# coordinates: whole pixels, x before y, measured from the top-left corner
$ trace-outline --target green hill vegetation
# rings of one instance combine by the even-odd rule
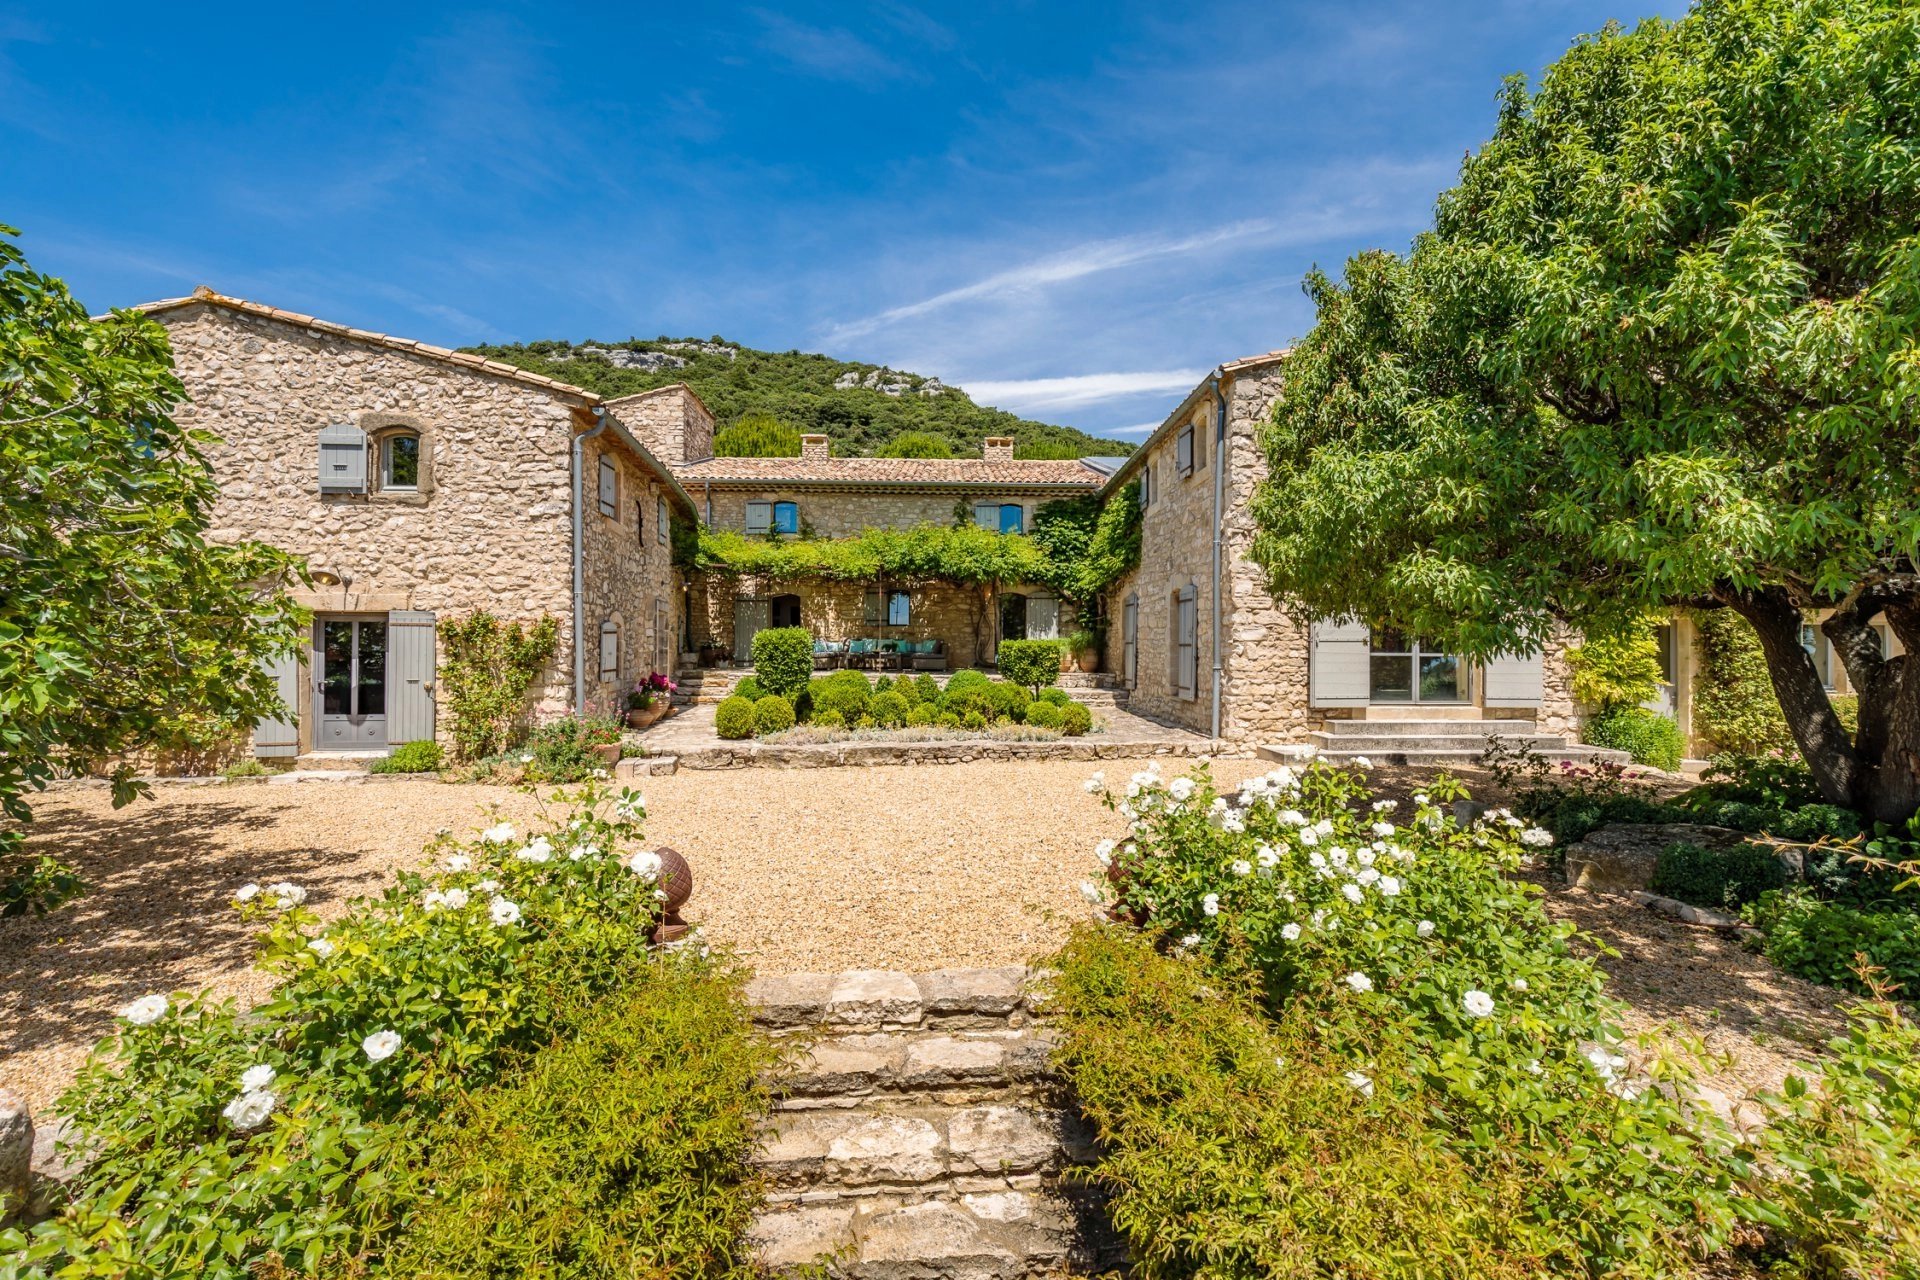
[[[550,341],[466,349],[612,397],[682,382],[691,386],[717,417],[716,452],[724,456],[798,456],[800,434],[816,432],[831,436],[834,454],[842,456],[978,457],[984,436],[1012,435],[1017,458],[1068,458],[1131,453],[1134,444],[1094,437],[1076,429],[1034,421],[976,404],[962,391],[917,374],[796,351],[775,353],[740,346],[718,338],[633,340],[615,343]]]

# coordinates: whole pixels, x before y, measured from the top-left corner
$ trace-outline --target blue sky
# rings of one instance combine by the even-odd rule
[[[758,348],[815,350],[934,375],[1027,416],[1138,438],[1214,363],[1284,345],[1312,325],[1300,274],[1368,246],[1406,247],[1467,150],[1485,140],[1502,74],[1540,71],[1579,33],[1680,6],[1647,0],[1487,0],[1483,3],[976,3],[920,6],[867,4],[565,6],[0,5],[0,221],[19,226],[34,265],[65,277],[93,309],[182,294],[198,283],[335,320],[450,345],[529,339],[721,334]]]

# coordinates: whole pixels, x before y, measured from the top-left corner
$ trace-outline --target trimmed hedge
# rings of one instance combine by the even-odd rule
[[[1592,745],[1627,751],[1635,763],[1669,771],[1678,769],[1683,754],[1684,740],[1677,723],[1671,718],[1640,706],[1625,705],[1610,707],[1591,718],[1587,723],[1585,737]]]
[[[867,713],[873,694],[872,688],[865,675],[857,671],[840,671],[828,676],[814,678],[807,686],[814,721],[817,722],[823,712],[837,712],[846,723],[852,724]]]
[[[885,728],[894,728],[905,724],[908,716],[907,700],[898,692],[890,689],[874,696],[870,704],[870,713],[878,726]]]
[[[1069,702],[1060,708],[1061,714],[1061,728],[1066,737],[1082,736],[1091,731],[1093,719],[1090,710],[1081,703]]]
[[[1704,907],[1736,907],[1758,899],[1765,891],[1785,888],[1788,882],[1787,867],[1773,851],[1765,846],[1742,845],[1729,849],[1710,849],[1687,843],[1670,844],[1658,857],[1649,888],[1654,892]]]
[[[1036,727],[1055,730],[1061,729],[1063,724],[1063,709],[1048,701],[1036,700],[1029,705],[1026,712],[1026,723]]]
[[[741,696],[732,696],[722,701],[717,707],[715,722],[717,735],[724,740],[746,739],[753,736],[755,720],[755,703]]]
[[[751,646],[755,677],[766,692],[794,699],[806,688],[813,672],[813,637],[804,627],[763,629],[754,636]]]
[[[755,735],[763,736],[784,731],[793,727],[796,721],[793,705],[784,697],[774,694],[769,694],[753,704]]]
[[[387,757],[374,761],[369,767],[369,772],[379,774],[411,774],[436,772],[443,766],[443,750],[436,741],[417,741],[398,745]]]
[[[1008,640],[1000,643],[997,650],[997,665],[1001,674],[1010,682],[1037,692],[1041,687],[1055,684],[1061,672],[1063,660],[1063,647],[1060,642],[1051,640]]]

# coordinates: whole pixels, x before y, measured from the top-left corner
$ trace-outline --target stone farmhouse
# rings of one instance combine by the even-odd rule
[[[713,457],[714,416],[683,384],[613,399],[505,364],[202,290],[142,308],[169,329],[188,400],[181,419],[220,437],[210,456],[222,486],[215,536],[265,539],[307,558],[315,583],[299,597],[316,615],[306,652],[277,671],[289,715],[256,731],[256,753],[375,752],[447,731],[436,716],[437,619],[483,607],[511,620],[557,619],[557,658],[537,694],[537,713],[615,713],[635,680],[702,661],[743,663],[758,629],[804,624],[830,661],[864,654],[878,666],[935,671],[991,665],[1001,639],[1064,637],[1078,625],[1070,605],[1039,585],[1005,584],[992,593],[927,583],[780,581],[678,572],[672,533],[695,522],[752,536],[846,537],[864,530],[971,521],[1000,532],[1027,532],[1045,502],[1090,493],[1117,500],[1137,483],[1142,513],[1142,559],[1105,602],[1104,680],[1126,691],[1131,711],[1235,744],[1308,743],[1348,752],[1457,747],[1462,736],[1504,730],[1552,747],[1578,728],[1559,650],[1474,666],[1409,636],[1289,617],[1267,596],[1253,561],[1250,498],[1265,469],[1255,433],[1277,397],[1284,352],[1224,363],[1188,394],[1135,454],[1123,459],[1015,460],[1010,438],[987,438],[977,459],[834,458],[826,436],[805,436],[800,458]]]

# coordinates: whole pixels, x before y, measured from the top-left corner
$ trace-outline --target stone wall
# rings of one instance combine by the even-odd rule
[[[660,502],[667,501],[671,519],[686,519],[684,512],[673,512],[668,486],[607,432],[587,446],[588,499],[584,519],[584,610],[587,641],[586,712],[612,716],[624,713],[626,691],[653,670],[671,673],[678,664],[680,580],[672,565],[670,529],[660,527]],[[594,485],[601,456],[612,458],[620,473],[616,518],[601,514]],[[618,671],[604,680],[599,661],[599,632],[607,621],[614,622],[620,637]]]
[[[669,468],[710,457],[716,420],[694,393],[681,383],[607,401],[607,412],[629,430],[662,463]]]
[[[864,492],[830,489],[769,487],[762,489],[714,488],[710,494],[696,481],[691,494],[713,528],[744,532],[748,501],[795,502],[802,536],[841,538],[854,536],[869,528],[911,528],[923,524],[952,526],[961,507],[967,511],[969,521],[974,502],[1017,503],[1023,507],[1023,528],[1030,531],[1038,508],[1059,496],[1035,497],[983,489],[977,492]]]
[[[221,490],[209,535],[217,540],[258,539],[280,546],[342,580],[295,594],[315,612],[376,614],[396,609],[429,610],[443,616],[485,608],[504,618],[528,623],[550,614],[560,625],[560,645],[534,692],[536,715],[561,715],[570,702],[572,662],[570,448],[575,431],[591,425],[584,399],[394,348],[203,303],[162,312],[189,399],[177,415],[183,424],[210,430],[222,438],[207,451]],[[318,488],[318,432],[339,422],[373,432],[393,425],[421,435],[422,481],[418,491],[323,495]],[[591,459],[588,492],[590,620],[598,609],[648,613],[651,600],[670,593],[664,552],[632,567],[620,565],[621,542],[612,532],[598,551]],[[312,746],[310,699],[302,698],[302,748]],[[639,476],[638,460],[620,451],[628,476]],[[451,724],[443,713],[436,726],[444,741]],[[622,511],[631,541],[631,504]],[[649,553],[655,513],[648,509]]]

